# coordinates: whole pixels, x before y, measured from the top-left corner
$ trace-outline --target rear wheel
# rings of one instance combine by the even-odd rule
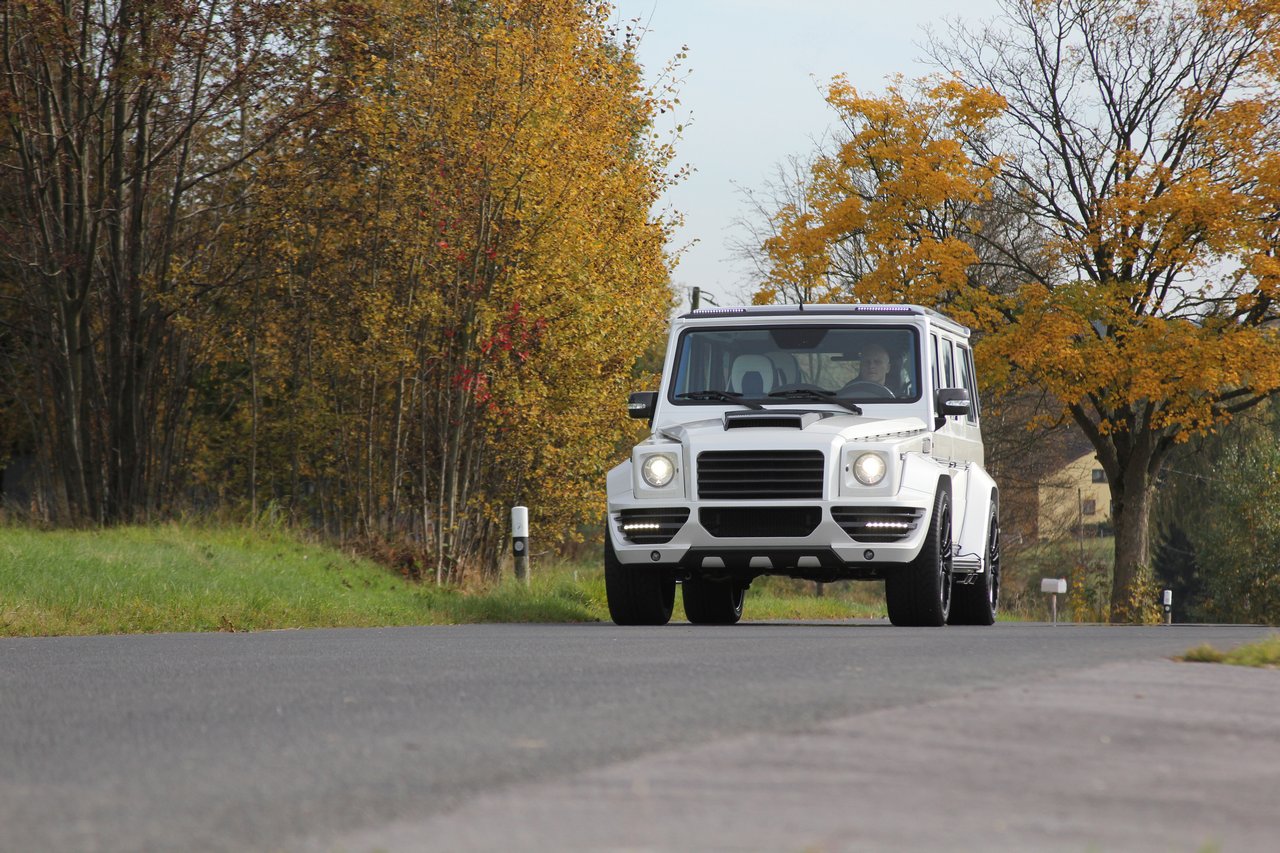
[[[675,589],[674,573],[669,567],[649,565],[629,565],[620,563],[607,533],[606,533],[604,559],[607,602],[611,618],[617,625],[664,625],[669,622],[674,605]]]
[[[887,608],[891,623],[900,626],[926,626],[935,627],[944,625],[950,612],[952,588],[952,534],[950,496],[946,490],[940,488],[935,499],[929,530],[920,553],[914,560],[889,574],[885,586]]]
[[[723,625],[736,624],[741,618],[746,590],[731,581],[712,581],[695,578],[690,578],[682,583],[684,609],[690,623]]]
[[[989,527],[986,549],[984,572],[975,578],[971,584],[957,584],[954,588],[952,608],[949,618],[949,624],[990,625],[995,622],[998,609],[1000,578],[1000,544],[997,512],[993,506]]]

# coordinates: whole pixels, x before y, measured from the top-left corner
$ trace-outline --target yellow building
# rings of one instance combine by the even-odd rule
[[[1094,452],[1090,452],[1068,463],[1042,482],[1038,490],[1039,507],[1037,529],[1038,538],[1043,540],[1082,535],[1099,535],[1109,530],[1111,521],[1111,501],[1109,487],[1105,473]]]

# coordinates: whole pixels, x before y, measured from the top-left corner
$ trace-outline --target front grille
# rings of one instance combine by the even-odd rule
[[[702,508],[699,512],[699,521],[711,536],[718,538],[771,538],[804,537],[812,533],[821,522],[821,507],[732,507],[728,508]]]
[[[925,510],[909,507],[832,507],[832,519],[854,540],[867,543],[891,543],[906,540],[917,528]]]
[[[706,451],[698,455],[698,491],[700,499],[809,499],[822,497],[825,460],[822,451]]]
[[[621,510],[619,514],[618,525],[623,537],[632,544],[664,544],[670,542],[687,520],[690,512],[689,508],[645,508]]]

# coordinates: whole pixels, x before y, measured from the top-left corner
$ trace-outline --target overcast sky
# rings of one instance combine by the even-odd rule
[[[989,18],[997,12],[997,0],[898,0],[894,3],[865,0],[616,0],[619,20],[640,19],[647,28],[639,55],[648,75],[654,75],[686,44],[688,48],[678,121],[686,124],[677,159],[696,170],[669,194],[666,204],[684,213],[686,223],[671,248],[687,247],[673,280],[685,303],[693,285],[712,293],[720,305],[748,302],[751,289],[745,264],[733,258],[728,243],[744,236],[732,223],[747,212],[738,186],[759,190],[789,155],[805,155],[832,125],[832,116],[823,99],[823,88],[835,74],[844,73],[860,91],[880,92],[891,75],[918,77],[933,70],[921,62],[926,27],[959,15],[969,22]]]

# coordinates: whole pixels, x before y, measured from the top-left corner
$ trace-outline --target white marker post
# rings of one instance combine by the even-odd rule
[[[1052,623],[1056,625],[1057,621],[1057,594],[1066,594],[1067,588],[1067,583],[1066,579],[1048,578],[1042,579],[1041,589],[1042,593],[1051,594]]]
[[[528,515],[528,507],[520,506],[514,506],[511,511],[512,549],[516,578],[528,586],[530,582],[529,573],[528,538],[529,534]]]
[[[1166,618],[1166,624],[1172,625],[1172,589],[1164,589],[1162,592],[1162,603]]]

